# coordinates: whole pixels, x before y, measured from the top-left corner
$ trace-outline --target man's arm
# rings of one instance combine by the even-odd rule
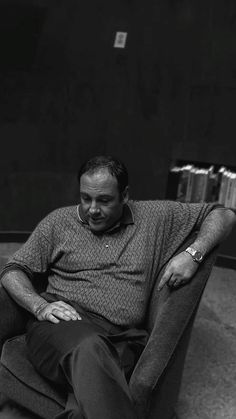
[[[15,301],[21,306],[31,313],[40,321],[47,320],[53,323],[57,323],[61,320],[80,320],[81,318],[74,308],[62,301],[52,302],[54,303],[49,303],[36,292],[31,282],[27,276],[23,271],[19,270],[13,270],[11,271],[7,271],[3,276],[1,280],[3,286]]]
[[[223,208],[215,208],[206,217],[202,224],[196,239],[192,244],[191,247],[201,252],[205,256],[217,245],[220,243],[229,235],[236,220],[236,216],[232,210]],[[161,290],[166,283],[171,287],[175,288],[185,284],[189,281],[197,270],[199,265],[195,262],[190,254],[184,251],[179,254],[170,260],[161,279],[158,289]]]

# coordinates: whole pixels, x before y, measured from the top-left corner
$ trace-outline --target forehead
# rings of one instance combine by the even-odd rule
[[[113,194],[118,192],[118,186],[117,179],[113,176],[111,175],[107,169],[101,169],[93,173],[85,173],[81,176],[80,183],[80,192],[89,193],[109,194]]]

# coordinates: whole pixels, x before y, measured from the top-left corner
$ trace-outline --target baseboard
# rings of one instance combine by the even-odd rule
[[[0,242],[4,242],[8,243],[11,242],[22,243],[26,241],[31,233],[30,231],[0,231]]]
[[[236,271],[236,258],[234,257],[222,254],[219,254],[217,257],[215,265],[221,267],[227,268],[230,269],[235,269]]]

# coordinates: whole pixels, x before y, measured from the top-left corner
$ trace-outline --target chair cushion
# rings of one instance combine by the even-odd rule
[[[34,419],[37,414],[37,418],[44,419],[51,419],[55,417],[63,411],[63,408],[58,403],[42,394],[36,391],[32,388],[26,385],[12,374],[7,368],[0,363],[0,392],[1,396],[5,396],[6,403],[10,406],[16,406],[22,408],[22,415],[24,411],[27,418],[31,417],[31,413],[33,413],[32,417],[34,417]]]
[[[11,372],[12,375],[22,382],[27,386],[33,389],[37,392],[54,401],[58,404],[63,407],[65,404],[66,398],[66,394],[53,387],[50,382],[44,378],[42,378],[34,368],[27,356],[27,349],[25,339],[25,335],[21,335],[10,339],[4,344],[1,358],[1,362],[4,367]]]

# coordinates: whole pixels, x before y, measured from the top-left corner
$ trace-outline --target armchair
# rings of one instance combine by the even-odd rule
[[[146,326],[150,334],[148,342],[132,374],[129,385],[140,419],[174,419],[174,409],[177,402],[186,353],[194,320],[201,297],[215,260],[217,250],[213,250],[201,265],[191,282],[181,288],[174,291],[165,286],[161,292],[157,292],[157,285],[162,274],[161,271],[152,292],[146,318]],[[51,419],[61,411],[66,401],[66,395],[61,392],[48,381],[40,376],[35,370],[28,359],[24,334],[26,322],[30,315],[17,305],[0,285],[0,353],[2,349],[0,365],[0,392],[16,403],[36,414],[43,419]],[[178,251],[182,251],[194,241],[191,236]],[[38,282],[45,285],[46,280],[41,281],[35,280],[35,287]]]

